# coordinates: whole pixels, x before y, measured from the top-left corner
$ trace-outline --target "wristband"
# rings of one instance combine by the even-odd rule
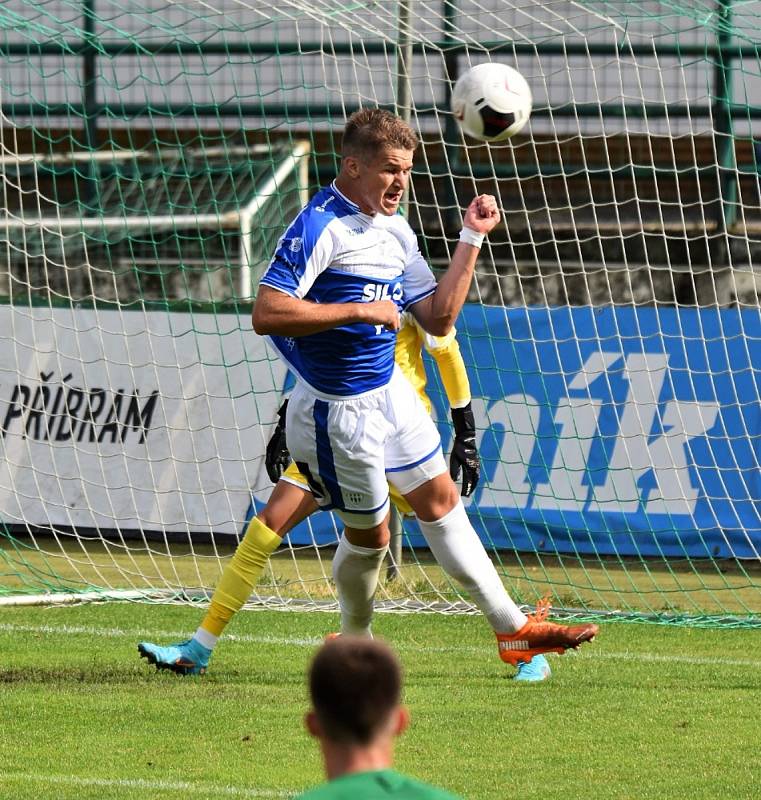
[[[480,248],[484,242],[485,235],[464,226],[459,233],[459,241]]]

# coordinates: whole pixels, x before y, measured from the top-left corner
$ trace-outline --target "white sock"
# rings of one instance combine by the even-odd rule
[[[338,593],[341,616],[341,633],[348,634],[369,636],[374,604],[374,596],[377,588],[380,570],[388,548],[384,547],[379,549],[356,546],[352,544],[342,535],[333,560],[332,570]]]
[[[507,593],[501,580],[468,518],[461,500],[447,515],[437,521],[429,522],[418,520],[420,528],[436,560],[447,573],[461,584],[487,619],[496,633],[514,633],[526,624],[527,618]]]
[[[216,645],[219,638],[202,627],[199,627],[192,638],[204,647],[212,651]]]

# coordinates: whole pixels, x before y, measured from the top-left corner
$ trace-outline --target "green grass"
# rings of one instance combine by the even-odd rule
[[[759,598],[761,594],[761,561],[628,559],[575,555],[526,554],[500,551],[494,557],[512,596],[521,603],[533,604],[550,589],[554,606],[632,613],[723,617],[729,615],[759,624]],[[211,592],[233,550],[231,546],[187,545],[153,542],[148,547],[137,542],[90,541],[62,535],[59,539],[44,536],[35,540],[4,537],[0,531],[0,594],[82,591],[111,588],[118,590]],[[320,602],[336,600],[330,579],[332,548],[283,548],[275,553],[255,589],[262,595]],[[413,595],[428,602],[460,600],[455,587],[427,552],[405,550],[398,580],[381,585],[379,599],[407,600]]]
[[[761,652],[758,631],[701,629],[615,623],[604,626],[598,639],[578,654],[552,658],[553,679],[539,686],[515,684],[497,656],[488,628],[480,617],[378,614],[374,630],[398,648],[406,671],[406,697],[414,722],[397,747],[397,768],[471,798],[582,798],[586,799],[758,798],[761,772]],[[58,608],[5,608],[0,619],[0,798],[175,798],[284,797],[322,780],[318,751],[301,726],[306,703],[304,675],[308,659],[324,633],[337,627],[334,614],[263,611],[239,613],[205,677],[185,679],[155,670],[138,658],[135,645],[140,638],[172,641],[196,628],[200,611],[189,607],[112,604]]]

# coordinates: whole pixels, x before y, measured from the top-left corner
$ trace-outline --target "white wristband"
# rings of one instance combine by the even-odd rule
[[[464,226],[459,233],[459,241],[480,248],[484,242],[485,235]]]

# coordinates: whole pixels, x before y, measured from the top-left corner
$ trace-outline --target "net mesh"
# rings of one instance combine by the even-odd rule
[[[516,598],[531,605],[548,590],[568,612],[697,624],[758,625],[760,604],[757,381],[760,326],[756,269],[761,233],[757,132],[761,93],[758,2],[616,2],[421,0],[395,3],[307,2],[145,2],[8,0],[0,9],[0,162],[2,166],[0,380],[3,462],[0,466],[0,594],[14,597],[54,592],[204,601],[252,511],[265,502],[271,488],[261,462],[287,376],[249,326],[251,295],[276,242],[308,195],[334,175],[343,121],[359,105],[381,105],[408,115],[422,135],[407,212],[432,267],[444,268],[457,241],[462,205],[476,191],[496,194],[506,219],[484,247],[459,336],[471,377],[483,467],[482,483],[467,509]],[[509,62],[527,78],[535,100],[530,126],[509,142],[487,146],[463,137],[448,109],[453,81],[468,66],[491,60]],[[338,529],[328,514],[299,528],[274,557],[252,601],[283,607],[335,608],[329,564]],[[472,607],[427,555],[414,524],[406,523],[403,556],[380,591],[387,607],[463,611]],[[445,446],[451,441],[444,393],[433,368],[429,384]]]

